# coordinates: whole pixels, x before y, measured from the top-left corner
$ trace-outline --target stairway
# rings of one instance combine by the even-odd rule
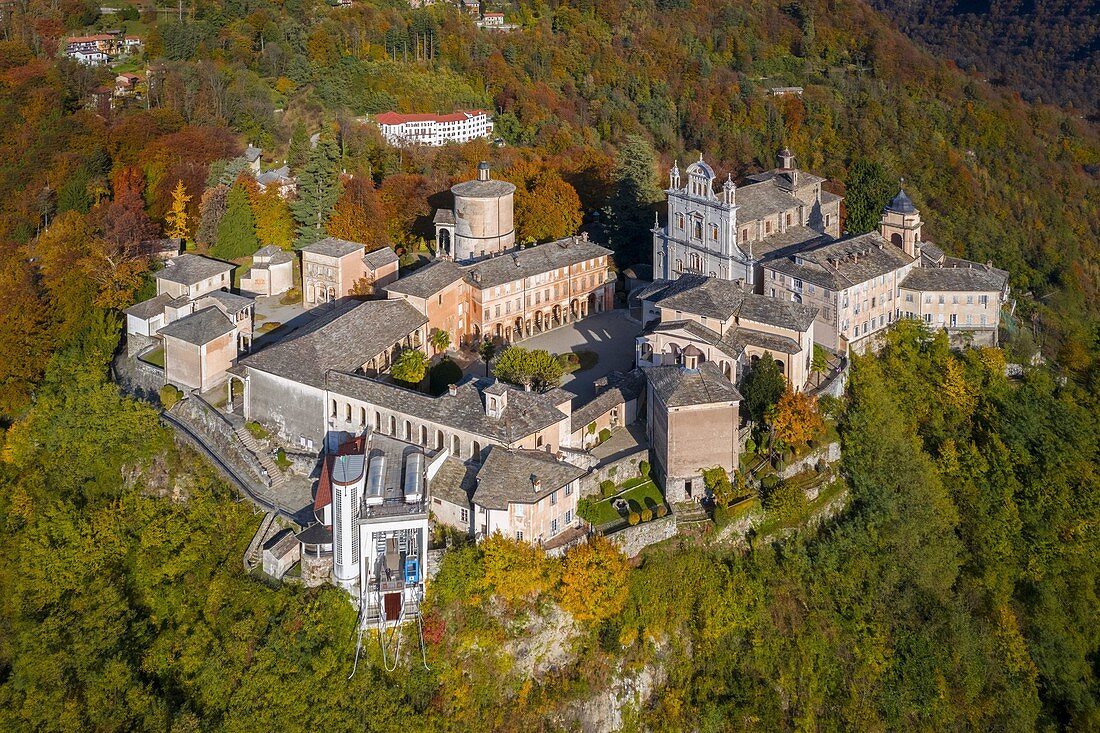
[[[700,504],[693,502],[682,502],[676,504],[673,509],[678,529],[688,527],[700,525],[711,520],[706,511]]]
[[[244,565],[246,572],[250,572],[262,562],[262,558],[263,546],[273,533],[272,530],[276,516],[274,513],[268,512],[253,538],[246,552],[244,559]]]
[[[235,428],[235,433],[244,445],[257,459],[262,467],[267,473],[267,483],[270,488],[277,488],[286,482],[282,471],[268,453],[262,448],[254,437],[245,426]]]

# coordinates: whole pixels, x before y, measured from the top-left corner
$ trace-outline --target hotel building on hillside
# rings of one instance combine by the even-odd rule
[[[440,146],[449,142],[462,143],[477,139],[491,137],[494,126],[487,112],[479,109],[442,115],[434,114],[406,114],[395,112],[388,112],[375,115],[374,120],[387,142],[392,146],[417,145]]]

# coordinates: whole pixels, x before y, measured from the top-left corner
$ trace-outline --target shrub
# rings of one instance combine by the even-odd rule
[[[596,422],[591,422],[593,423],[588,424],[586,428],[586,432],[588,435],[592,435],[596,433]]]
[[[765,509],[781,522],[788,523],[800,519],[806,510],[808,503],[804,492],[800,486],[793,482],[782,482],[771,490],[765,497],[764,501]]]
[[[641,522],[650,522],[653,518],[653,512],[648,507],[641,512]]]
[[[579,498],[577,504],[577,516],[590,523],[594,523],[593,519],[594,517],[593,512],[592,501],[588,498]]]
[[[462,370],[454,361],[449,358],[443,358],[435,365],[431,367],[429,374],[429,388],[432,395],[441,395],[446,392],[450,384],[455,384],[462,379]]]
[[[169,410],[182,399],[183,395],[181,391],[172,385],[164,385],[159,392],[160,400],[165,410]]]
[[[745,446],[745,453],[756,453],[757,449],[757,446],[755,442],[752,438],[747,438]]]
[[[638,465],[638,471],[640,476],[648,479],[650,474],[651,467],[649,461],[641,460]]]
[[[668,512],[667,505],[662,504],[657,507],[656,512],[657,517],[662,518],[666,516]]]
[[[599,442],[602,443],[609,439],[611,436],[611,432],[609,428],[605,428],[599,431]]]
[[[631,512],[628,517],[628,521],[631,526],[635,526],[639,523],[641,519],[640,515],[636,512]]]
[[[283,470],[287,470],[291,466],[291,462],[286,455],[284,449],[280,448],[276,452],[275,461],[278,467]]]
[[[250,421],[245,423],[245,426],[248,432],[256,439],[265,439],[269,436],[269,432],[261,425],[255,421]]]
[[[600,482],[600,489],[603,496],[608,497],[613,496],[616,492],[616,487],[614,482],[608,478]]]
[[[761,488],[766,492],[775,488],[779,481],[778,476],[774,474],[767,474],[761,480]]]

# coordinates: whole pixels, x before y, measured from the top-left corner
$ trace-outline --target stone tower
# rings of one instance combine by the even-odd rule
[[[903,188],[883,210],[880,228],[881,233],[884,238],[900,248],[908,255],[914,258],[918,256],[918,245],[921,241],[922,220],[918,211]]]

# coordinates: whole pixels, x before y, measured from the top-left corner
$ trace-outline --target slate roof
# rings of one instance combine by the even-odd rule
[[[1002,291],[1007,281],[1008,272],[970,262],[970,266],[960,266],[926,267],[914,268],[901,283],[901,287],[914,290],[929,291]]]
[[[736,191],[737,214],[738,222],[745,223],[762,219],[780,212],[796,209],[801,206],[802,202],[791,194],[781,190],[774,181],[769,180],[740,187]]]
[[[574,236],[497,256],[469,266],[468,271],[472,284],[483,289],[503,284],[588,260],[612,254],[612,250],[581,237]]]
[[[636,369],[628,373],[614,372],[596,383],[597,394],[594,398],[571,413],[571,433],[581,430],[617,405],[636,399],[644,387],[645,379],[640,370]]]
[[[215,301],[222,310],[228,314],[238,314],[255,303],[254,299],[249,297],[224,291],[219,290],[207,293],[199,297],[196,302],[201,303],[209,299]]]
[[[312,244],[302,248],[302,251],[307,253],[331,257],[338,259],[355,252],[362,252],[365,246],[364,244],[349,241],[331,237],[327,237]]]
[[[937,266],[943,264],[945,258],[945,254],[942,249],[930,242],[920,242],[919,249],[922,259],[930,264]]]
[[[438,498],[461,507],[469,508],[471,504],[470,499],[476,486],[477,467],[466,463],[454,457],[447,457],[428,485],[428,493],[433,498]]]
[[[354,371],[427,322],[428,318],[403,300],[374,300],[354,304],[322,317],[284,339],[244,357],[239,365],[280,376],[318,388],[324,388],[326,371]]]
[[[453,210],[449,209],[437,209],[433,218],[433,223],[440,224],[448,224],[452,225],[456,223]]]
[[[718,367],[712,362],[704,362],[696,369],[688,369],[674,365],[642,368],[655,393],[668,408],[726,402],[739,402],[742,398],[740,393],[721,373]]]
[[[830,236],[806,226],[795,225],[786,228],[786,230],[768,235],[762,240],[737,245],[743,249],[751,249],[753,256],[757,259],[765,261],[794,254],[808,248],[832,241]]]
[[[451,191],[456,197],[471,198],[496,198],[514,193],[516,186],[509,182],[493,179],[483,181],[479,180],[466,181],[452,186]]]
[[[214,306],[210,306],[170,323],[159,330],[160,335],[176,338],[187,343],[200,346],[209,343],[219,337],[234,331],[236,327],[221,310]]]
[[[377,269],[381,267],[398,261],[398,257],[392,248],[385,246],[369,252],[363,256],[363,262],[373,269]]]
[[[311,525],[301,532],[296,535],[296,539],[301,543],[307,545],[324,545],[331,544],[333,540],[331,527],[322,525],[319,522]]]
[[[728,332],[723,340],[727,344],[733,345],[738,352],[743,352],[745,346],[755,346],[774,353],[797,354],[803,350],[800,344],[794,339],[787,337],[746,328],[733,328]]]
[[[775,185],[781,184],[789,186],[791,181],[790,170],[776,168],[771,170],[748,175],[746,179],[756,183],[769,182]],[[813,173],[795,168],[797,175],[794,181],[796,187],[801,188],[825,182],[826,179]]]
[[[166,292],[144,301],[135,304],[124,310],[125,314],[133,316],[142,320],[148,320],[162,314],[165,306],[174,299],[170,296]]]
[[[155,273],[155,279],[168,281],[190,286],[200,283],[207,279],[233,270],[236,265],[196,254],[186,253],[167,261],[163,269]]]
[[[659,280],[643,289],[638,298],[652,302],[660,307],[719,319],[723,321],[735,316],[774,326],[802,331],[807,329],[817,315],[817,309],[805,305],[745,292],[736,282],[695,274],[682,276],[674,281]]]
[[[576,466],[560,461],[544,451],[524,450],[512,450],[492,445],[477,475],[477,484],[472,499],[475,504],[491,509],[502,510],[507,509],[509,503],[533,504],[584,475],[586,471]],[[536,477],[540,483],[538,492],[533,489]]]
[[[767,267],[783,273],[832,290],[842,290],[848,287],[892,272],[915,261],[900,248],[886,241],[878,231],[845,237],[799,253],[789,258],[775,260],[765,263]]]
[[[248,145],[242,155],[247,161],[252,162],[259,159],[262,152],[262,150],[251,145]]]
[[[451,284],[465,278],[466,274],[465,270],[450,260],[436,260],[386,286],[387,292],[399,293],[419,298],[427,298],[439,292]]]
[[[261,185],[266,186],[285,180],[291,182],[294,180],[290,175],[289,166],[285,165],[279,168],[267,171],[256,177],[256,181]]]
[[[904,214],[910,214],[917,213],[916,207],[902,188],[885,208],[886,211]]]

